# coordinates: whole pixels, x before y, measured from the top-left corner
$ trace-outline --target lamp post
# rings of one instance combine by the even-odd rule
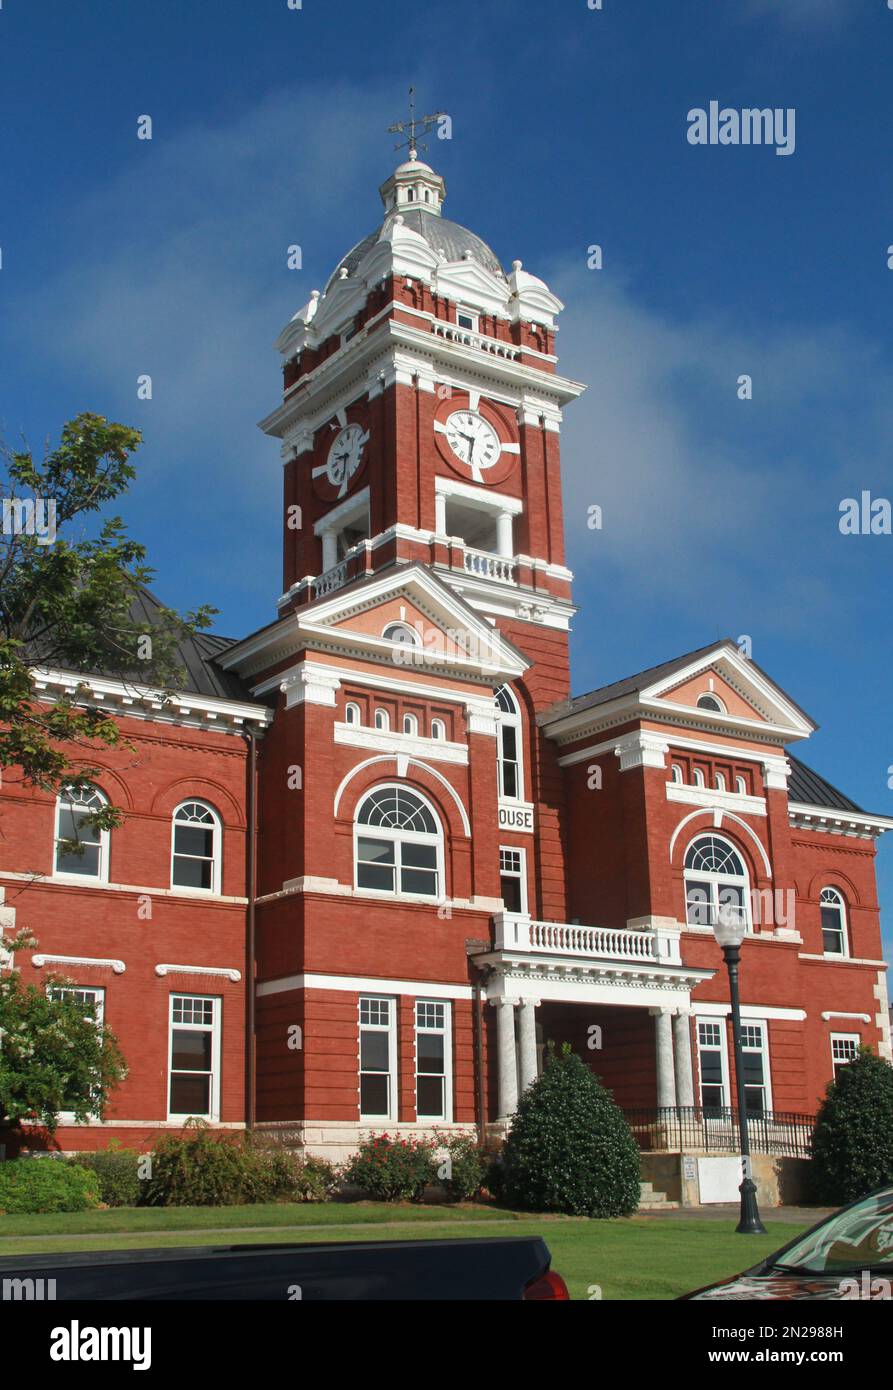
[[[715,938],[722,949],[728,972],[731,1004],[738,1116],[742,1154],[743,1179],[740,1185],[740,1218],[735,1232],[745,1234],[766,1234],[758,1209],[755,1184],[751,1177],[750,1153],[742,1050],[739,981],[740,949],[745,933],[743,909],[721,904],[713,927]]]

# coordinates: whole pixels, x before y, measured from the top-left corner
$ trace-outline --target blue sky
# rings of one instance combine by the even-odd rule
[[[220,631],[236,635],[269,620],[279,589],[280,468],[277,446],[255,427],[279,396],[275,335],[350,246],[379,222],[378,186],[396,163],[386,126],[404,114],[406,88],[414,81],[422,108],[450,112],[454,138],[431,143],[429,157],[448,182],[447,214],[489,240],[505,265],[517,256],[566,300],[559,341],[563,369],[590,389],[568,412],[563,437],[569,557],[582,610],[572,645],[577,693],[725,635],[750,635],[755,659],[821,724],[803,756],[869,810],[893,815],[889,593],[893,536],[841,536],[837,525],[841,498],[890,496],[893,401],[890,390],[893,211],[889,85],[893,15],[884,0],[604,1],[600,12],[580,0],[462,0],[426,7],[413,0],[305,0],[299,12],[282,0],[155,0],[148,5],[108,0],[2,0],[0,11],[0,425],[8,442],[24,433],[36,447],[76,411],[90,408],[144,429],[139,478],[123,510],[132,531],[149,544],[160,597],[182,608],[213,601]],[[729,107],[795,108],[796,152],[779,158],[771,148],[690,146],[685,115],[715,99]],[[893,901],[893,853],[881,842],[882,901]],[[153,375],[153,401],[137,401],[137,376]],[[137,141],[137,116],[153,116],[154,140]],[[285,249],[302,245],[304,270],[287,270]],[[587,270],[589,244],[604,247],[604,269]],[[603,531],[586,528],[590,504],[603,506]],[[739,375],[753,377],[753,400],[737,399]]]

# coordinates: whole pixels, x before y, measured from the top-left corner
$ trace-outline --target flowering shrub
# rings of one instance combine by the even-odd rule
[[[439,1152],[436,1163],[436,1176],[443,1186],[450,1201],[469,1201],[478,1196],[484,1179],[486,1160],[473,1133],[453,1133],[446,1135],[438,1134],[436,1146]]]
[[[359,1187],[372,1199],[387,1201],[420,1201],[426,1186],[435,1181],[437,1166],[434,1156],[435,1145],[431,1140],[413,1138],[403,1139],[385,1133],[371,1137],[362,1143],[358,1151],[349,1161],[344,1174],[346,1181]]]

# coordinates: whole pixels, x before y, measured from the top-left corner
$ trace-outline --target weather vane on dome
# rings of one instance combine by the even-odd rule
[[[404,140],[397,143],[394,148],[399,150],[404,146],[408,146],[410,158],[415,158],[419,148],[427,149],[427,145],[420,144],[417,139],[418,134],[424,135],[428,133],[436,122],[445,116],[445,112],[438,112],[426,115],[420,118],[415,117],[415,88],[410,86],[409,91],[409,120],[397,122],[388,127],[388,133],[399,133],[408,137]]]

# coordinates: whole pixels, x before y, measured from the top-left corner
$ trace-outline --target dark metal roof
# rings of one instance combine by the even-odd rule
[[[789,801],[792,802],[866,814],[857,804],[797,758],[787,753],[792,769],[788,784]]]
[[[482,239],[468,229],[422,207],[408,209],[404,207],[401,211],[404,225],[424,238],[435,252],[443,251],[448,261],[462,260],[468,251],[472,259],[498,278],[505,281],[506,276],[496,255]],[[326,293],[338,276],[342,267],[346,267],[351,275],[380,237],[384,222],[355,246],[340,261],[325,287]]]
[[[554,706],[545,712],[542,722],[551,722],[559,718],[607,703],[628,694],[635,693],[689,665],[693,660],[714,650],[732,639],[720,639],[701,648],[646,669],[626,678],[598,688],[581,696],[575,697]]]
[[[234,639],[200,631],[176,645],[176,655],[185,675],[182,691],[217,698],[254,702],[246,686],[236,676],[221,669],[214,659],[236,643]],[[131,617],[137,622],[145,624],[147,632],[160,623],[162,605],[149,590],[143,588],[131,606]]]

